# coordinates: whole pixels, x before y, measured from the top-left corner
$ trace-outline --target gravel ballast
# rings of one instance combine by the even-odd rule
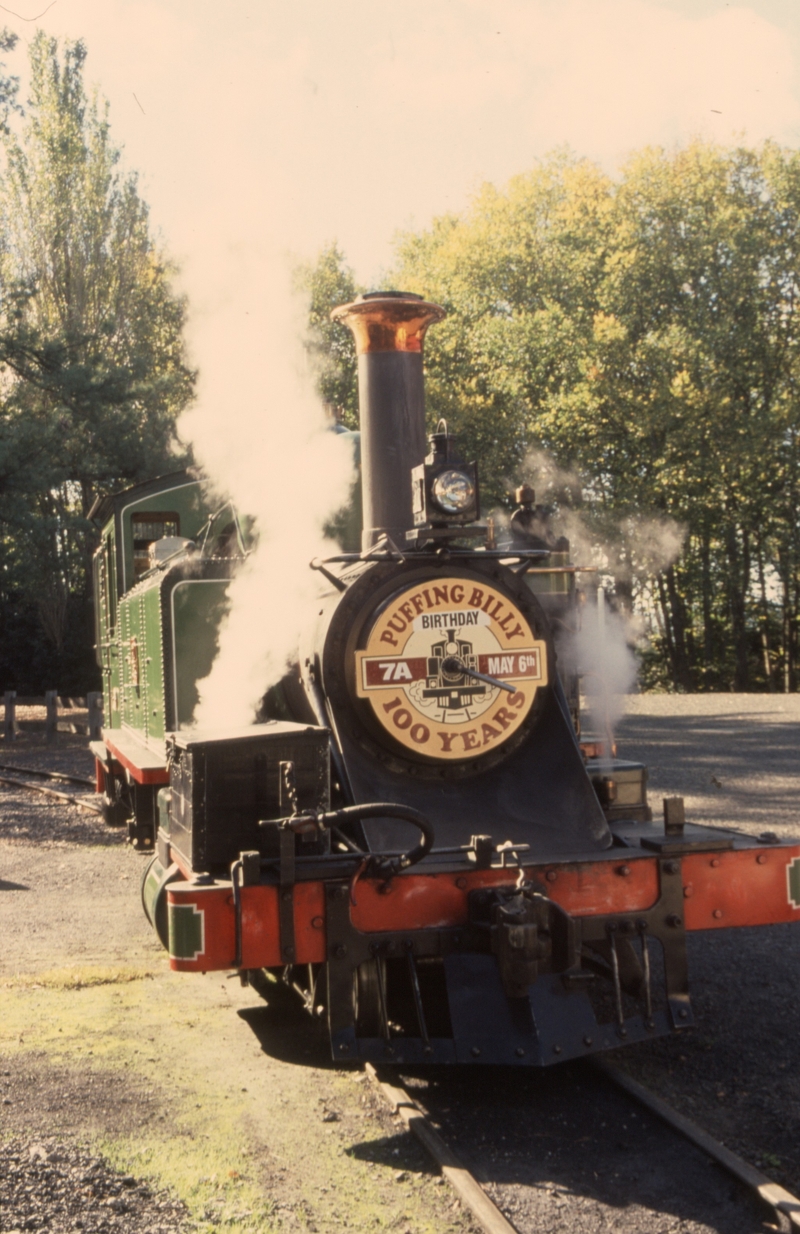
[[[8,1234],[25,1231],[47,1230],[53,1234],[71,1234],[74,1230],[87,1234],[104,1234],[108,1231],[124,1231],[128,1234],[173,1234],[184,1227],[186,1207],[165,1192],[153,1191],[149,1185],[131,1175],[123,1175],[113,1169],[105,1159],[80,1146],[46,1139],[15,1138],[0,1143],[0,1175],[2,1179],[2,1207],[0,1211],[0,1229]]]
[[[94,1226],[59,1205],[66,1185],[54,1181],[52,1199],[40,1209],[0,1209],[0,1229],[177,1230],[187,1219],[176,1196],[186,1200],[196,1230],[371,1230],[382,1226],[402,1234],[465,1233],[472,1224],[397,1123],[372,1103],[358,1076],[330,1065],[322,1034],[281,992],[265,1004],[223,974],[171,975],[140,911],[136,884],[142,864],[117,832],[72,808],[10,788],[0,792],[0,985],[7,980],[16,1020],[0,1017],[0,1058],[10,1105],[0,1106],[0,1138],[20,1169],[39,1169],[31,1150],[69,1154],[64,1161],[104,1162],[110,1180],[101,1199],[137,1202],[129,1214],[86,1196]],[[583,1066],[568,1064],[544,1074],[481,1070],[406,1076],[441,1126],[521,1232],[739,1234],[770,1228],[770,1216],[698,1152],[683,1145]],[[695,934],[689,941],[694,1030],[617,1052],[614,1061],[793,1192],[800,1192],[800,1082],[796,1077],[796,1043],[800,1036],[800,1003],[796,997],[800,929],[782,926]],[[618,728],[619,756],[649,764],[651,800],[658,815],[661,795],[684,795],[690,820],[799,837],[800,696],[646,696],[630,697]],[[157,1148],[146,1169],[133,1154],[116,1173],[101,1146],[117,1129],[135,1144],[151,1139]],[[269,1219],[235,1222],[212,1215],[238,1213],[244,1186],[263,1197]],[[214,1128],[222,1121],[239,1158],[212,1167]],[[57,749],[60,768],[86,774],[92,763],[79,747]],[[3,752],[8,762],[47,766],[50,752],[20,746]],[[106,1076],[127,1076],[112,1100]],[[63,966],[76,966],[74,978],[61,989]]]

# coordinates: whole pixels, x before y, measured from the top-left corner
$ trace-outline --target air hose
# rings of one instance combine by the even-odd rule
[[[365,871],[374,876],[388,878],[418,863],[430,852],[434,844],[434,830],[427,817],[415,809],[398,803],[382,802],[373,802],[344,807],[337,810],[315,814],[299,814],[283,821],[296,830],[308,823],[327,829],[371,818],[392,818],[413,824],[421,833],[422,839],[414,848],[398,855],[365,854],[367,865]]]

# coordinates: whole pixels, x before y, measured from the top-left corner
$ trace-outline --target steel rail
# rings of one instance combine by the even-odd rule
[[[502,1213],[471,1173],[467,1170],[430,1123],[426,1113],[403,1089],[381,1080],[371,1063],[365,1063],[365,1071],[390,1106],[438,1164],[444,1177],[479,1224],[486,1234],[518,1234],[517,1230]]]
[[[74,795],[61,792],[43,785],[31,783],[6,776],[0,776],[0,783],[5,785],[40,793],[76,806],[80,808],[96,814],[102,814],[102,808],[100,804],[87,801]]]
[[[723,1167],[775,1211],[787,1229],[800,1229],[800,1199],[734,1153],[691,1120],[682,1115],[615,1065],[601,1058],[593,1058],[590,1063],[600,1073]],[[382,1080],[371,1063],[365,1063],[365,1071],[390,1106],[438,1164],[444,1177],[487,1234],[518,1234],[517,1230],[494,1204],[478,1181],[465,1167],[432,1126],[423,1107],[411,1098],[405,1090]]]
[[[800,1200],[715,1139],[694,1122],[669,1106],[666,1102],[639,1083],[618,1067],[604,1059],[593,1058],[593,1067],[672,1128],[693,1143],[751,1190],[778,1213],[788,1220],[790,1228],[800,1229]]]
[[[7,771],[25,775],[31,775],[94,787],[96,780],[92,777],[77,776],[66,773],[51,771],[28,767],[24,767],[0,763],[0,771]]]

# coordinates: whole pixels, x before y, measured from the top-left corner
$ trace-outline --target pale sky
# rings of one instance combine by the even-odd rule
[[[125,148],[125,163],[141,172],[144,195],[171,250],[190,272],[205,263],[221,277],[247,265],[254,240],[311,255],[326,241],[337,238],[362,279],[372,282],[391,259],[391,237],[398,227],[426,224],[434,214],[463,207],[473,189],[485,179],[501,183],[562,142],[613,171],[629,151],[646,143],[669,143],[694,135],[757,142],[768,136],[793,146],[800,140],[800,5],[797,0],[760,0],[740,5],[704,0],[432,0],[414,5],[375,4],[373,0],[131,0],[58,0],[41,16],[48,0],[11,0],[0,15],[26,41],[39,26],[54,34],[85,38],[88,48],[87,76],[110,99],[112,134]],[[21,47],[10,63],[24,60]]]

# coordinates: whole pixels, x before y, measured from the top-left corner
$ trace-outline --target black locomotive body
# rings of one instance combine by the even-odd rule
[[[497,547],[480,524],[477,467],[460,459],[445,430],[425,438],[422,369],[423,334],[443,311],[413,295],[378,292],[336,311],[355,335],[359,368],[364,525],[362,550],[311,563],[320,576],[320,602],[299,643],[297,665],[280,686],[281,716],[232,732],[177,731],[166,735],[154,854],[144,881],[144,905],[177,970],[237,969],[254,983],[264,970],[281,976],[300,991],[310,1011],[325,1017],[335,1058],[544,1065],[690,1025],[686,930],[793,920],[800,914],[800,846],[686,824],[678,798],[666,803],[664,823],[653,824],[646,798],[644,768],[614,761],[607,743],[581,742],[577,719],[577,676],[564,652],[578,620],[574,573],[565,544],[547,538],[535,516],[518,518],[512,537]],[[113,777],[120,734],[108,730],[104,768]],[[136,779],[135,759],[124,772]]]

